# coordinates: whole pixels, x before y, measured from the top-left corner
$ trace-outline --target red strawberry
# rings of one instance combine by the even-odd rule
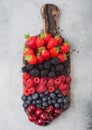
[[[32,64],[36,64],[37,62],[37,57],[34,55],[27,55],[25,58],[26,61],[27,59],[28,63]]]
[[[55,37],[59,44],[62,44],[63,43],[63,39],[61,38],[62,37],[57,34]]]
[[[41,55],[43,58],[43,59],[48,60],[50,58],[50,54],[48,50],[42,50]]]
[[[47,48],[50,49],[56,46],[57,46],[58,42],[55,38],[51,38],[48,43]]]
[[[30,36],[26,42],[26,45],[31,48],[34,49],[36,49],[36,38],[38,37],[35,36],[31,36],[31,38]]]
[[[42,92],[46,91],[46,89],[47,89],[45,85],[41,84],[40,83],[38,87],[37,85],[36,91],[39,93],[44,93]]]
[[[39,48],[44,45],[44,39],[39,37],[38,37],[36,41],[36,45],[38,49]]]
[[[52,37],[51,34],[47,33],[46,32],[44,37],[45,43],[49,43],[48,42],[51,38]]]
[[[69,85],[67,84],[61,83],[59,87],[60,90],[62,91],[69,88]]]
[[[48,91],[51,93],[52,93],[56,90],[55,89],[52,85],[51,87],[48,87]]]
[[[26,47],[24,49],[23,56],[25,57],[26,55],[30,55],[33,54],[31,55],[35,54],[33,49]]]
[[[40,78],[39,77],[35,77],[34,79],[34,83],[37,84],[40,82]]]
[[[67,60],[67,58],[66,54],[59,54],[58,57],[59,58],[61,62],[63,62]]]
[[[61,47],[61,52],[64,53],[68,53],[70,51],[70,47],[68,43],[64,43]]]
[[[34,86],[34,82],[30,77],[27,81],[26,86],[27,84],[27,88],[33,87]]]
[[[55,47],[49,50],[51,55],[51,57],[57,57],[59,53],[60,49],[59,47]]]

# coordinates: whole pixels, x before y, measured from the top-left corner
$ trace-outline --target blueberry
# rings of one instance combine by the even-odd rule
[[[43,102],[42,105],[44,107],[48,107],[48,106],[47,102]]]
[[[43,97],[42,100],[44,102],[48,100],[47,97]]]
[[[56,102],[56,100],[53,99],[52,102],[54,105]]]
[[[42,93],[39,94],[42,99],[45,95]]]
[[[38,109],[39,108],[42,107],[38,104],[36,105]]]
[[[61,93],[56,96],[58,97],[62,97],[62,94]]]
[[[61,106],[57,103],[54,104],[55,108],[59,108]]]
[[[55,97],[56,99],[56,97],[55,93],[50,93],[50,97],[54,99]]]
[[[66,104],[62,107],[65,109],[66,109],[70,106],[67,104]]]
[[[36,105],[36,101],[32,101],[32,104]]]
[[[38,93],[34,93],[32,96],[33,101],[34,100],[37,100],[39,98],[39,94]]]
[[[64,106],[65,105],[69,104],[68,103],[68,100],[67,99],[63,99]]]
[[[37,105],[38,104],[41,104],[41,100],[39,99],[40,100],[36,100]]]
[[[28,101],[32,101],[32,97],[30,95],[28,98]]]
[[[23,108],[26,108],[24,109],[28,108],[28,104],[27,103],[23,103]]]
[[[31,101],[26,101],[26,102],[29,106],[31,103]]]
[[[43,93],[46,95],[48,95],[49,94],[48,90]]]
[[[51,97],[48,97],[48,101],[52,100],[51,99]]]
[[[62,103],[63,99],[62,101],[62,98],[58,98],[57,103]]]
[[[27,96],[23,95],[22,95],[21,99],[24,101],[28,100],[27,99]]]
[[[61,93],[59,89],[58,88],[55,92],[56,94],[60,94]]]
[[[52,103],[52,101],[49,100],[48,103],[50,106]]]

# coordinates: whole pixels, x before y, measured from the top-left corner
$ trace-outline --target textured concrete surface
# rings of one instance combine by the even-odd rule
[[[0,0],[0,130],[31,130],[29,129],[36,130],[36,129],[43,130],[71,130],[85,130],[89,129],[92,130],[92,0]],[[21,71],[22,57],[22,53],[25,40],[24,38],[24,34],[29,33],[32,35],[38,34],[42,28],[42,22],[40,14],[40,8],[43,3],[51,3],[55,4],[60,8],[61,12],[60,23],[59,21],[60,31],[61,35],[70,42],[71,46],[71,50],[73,50],[71,56],[71,68],[73,80],[71,88],[72,98],[72,103],[70,108],[65,112],[56,120],[50,125],[44,128],[40,127],[28,122],[27,118],[22,108],[22,102],[20,98],[22,93]]]

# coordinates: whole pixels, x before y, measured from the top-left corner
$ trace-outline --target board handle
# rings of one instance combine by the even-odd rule
[[[58,19],[60,14],[60,10],[59,9],[56,5],[50,4],[44,4],[41,8],[41,12],[43,23],[43,32],[46,32],[52,34],[53,36],[57,34],[58,32],[59,34],[58,29]]]

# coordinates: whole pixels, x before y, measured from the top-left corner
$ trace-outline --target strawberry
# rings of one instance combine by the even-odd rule
[[[52,93],[56,90],[55,89],[52,85],[51,87],[48,87],[48,91],[51,93]]]
[[[42,92],[46,91],[47,88],[46,87],[44,84],[39,84],[39,86],[37,86],[36,91],[39,93],[44,93]]]
[[[63,42],[63,38],[62,40],[61,35],[60,37],[58,33],[56,36],[55,34],[55,39],[57,40],[59,44],[62,44]]]
[[[69,85],[64,83],[61,83],[59,87],[60,90],[62,91],[69,88]]]
[[[43,63],[44,60],[42,56],[41,58],[41,55],[39,51],[36,56],[37,56],[38,63]]]
[[[70,47],[68,43],[63,43],[63,45],[61,47],[61,52],[64,53],[68,53],[70,51]]]
[[[28,48],[36,49],[36,41],[37,37],[35,36],[30,36],[26,42],[26,46],[30,47]]]
[[[66,54],[59,54],[58,57],[59,58],[61,62],[65,62],[67,59],[67,58]]]
[[[34,82],[30,77],[27,81],[26,86],[27,84],[27,88],[33,87],[34,86]]]
[[[41,33],[41,37],[44,38],[46,44],[47,42],[48,44],[48,42],[52,36],[50,35],[52,34],[46,33]]]
[[[56,46],[57,46],[58,42],[55,38],[51,38],[48,43],[47,48],[50,49]]]
[[[49,50],[51,55],[51,57],[57,57],[59,53],[60,49],[59,47],[55,47],[53,48],[52,48]]]
[[[50,54],[48,50],[42,50],[41,55],[45,60],[48,60],[50,58]]]
[[[43,43],[45,43],[43,38],[38,37],[36,41],[36,45],[38,49],[39,48],[45,44]]]
[[[37,57],[34,55],[27,55],[25,58],[26,61],[27,59],[28,63],[32,64],[36,64],[37,62]]]
[[[23,56],[25,57],[26,55],[30,55],[33,54],[31,55],[35,54],[33,49],[26,47],[24,49]]]

